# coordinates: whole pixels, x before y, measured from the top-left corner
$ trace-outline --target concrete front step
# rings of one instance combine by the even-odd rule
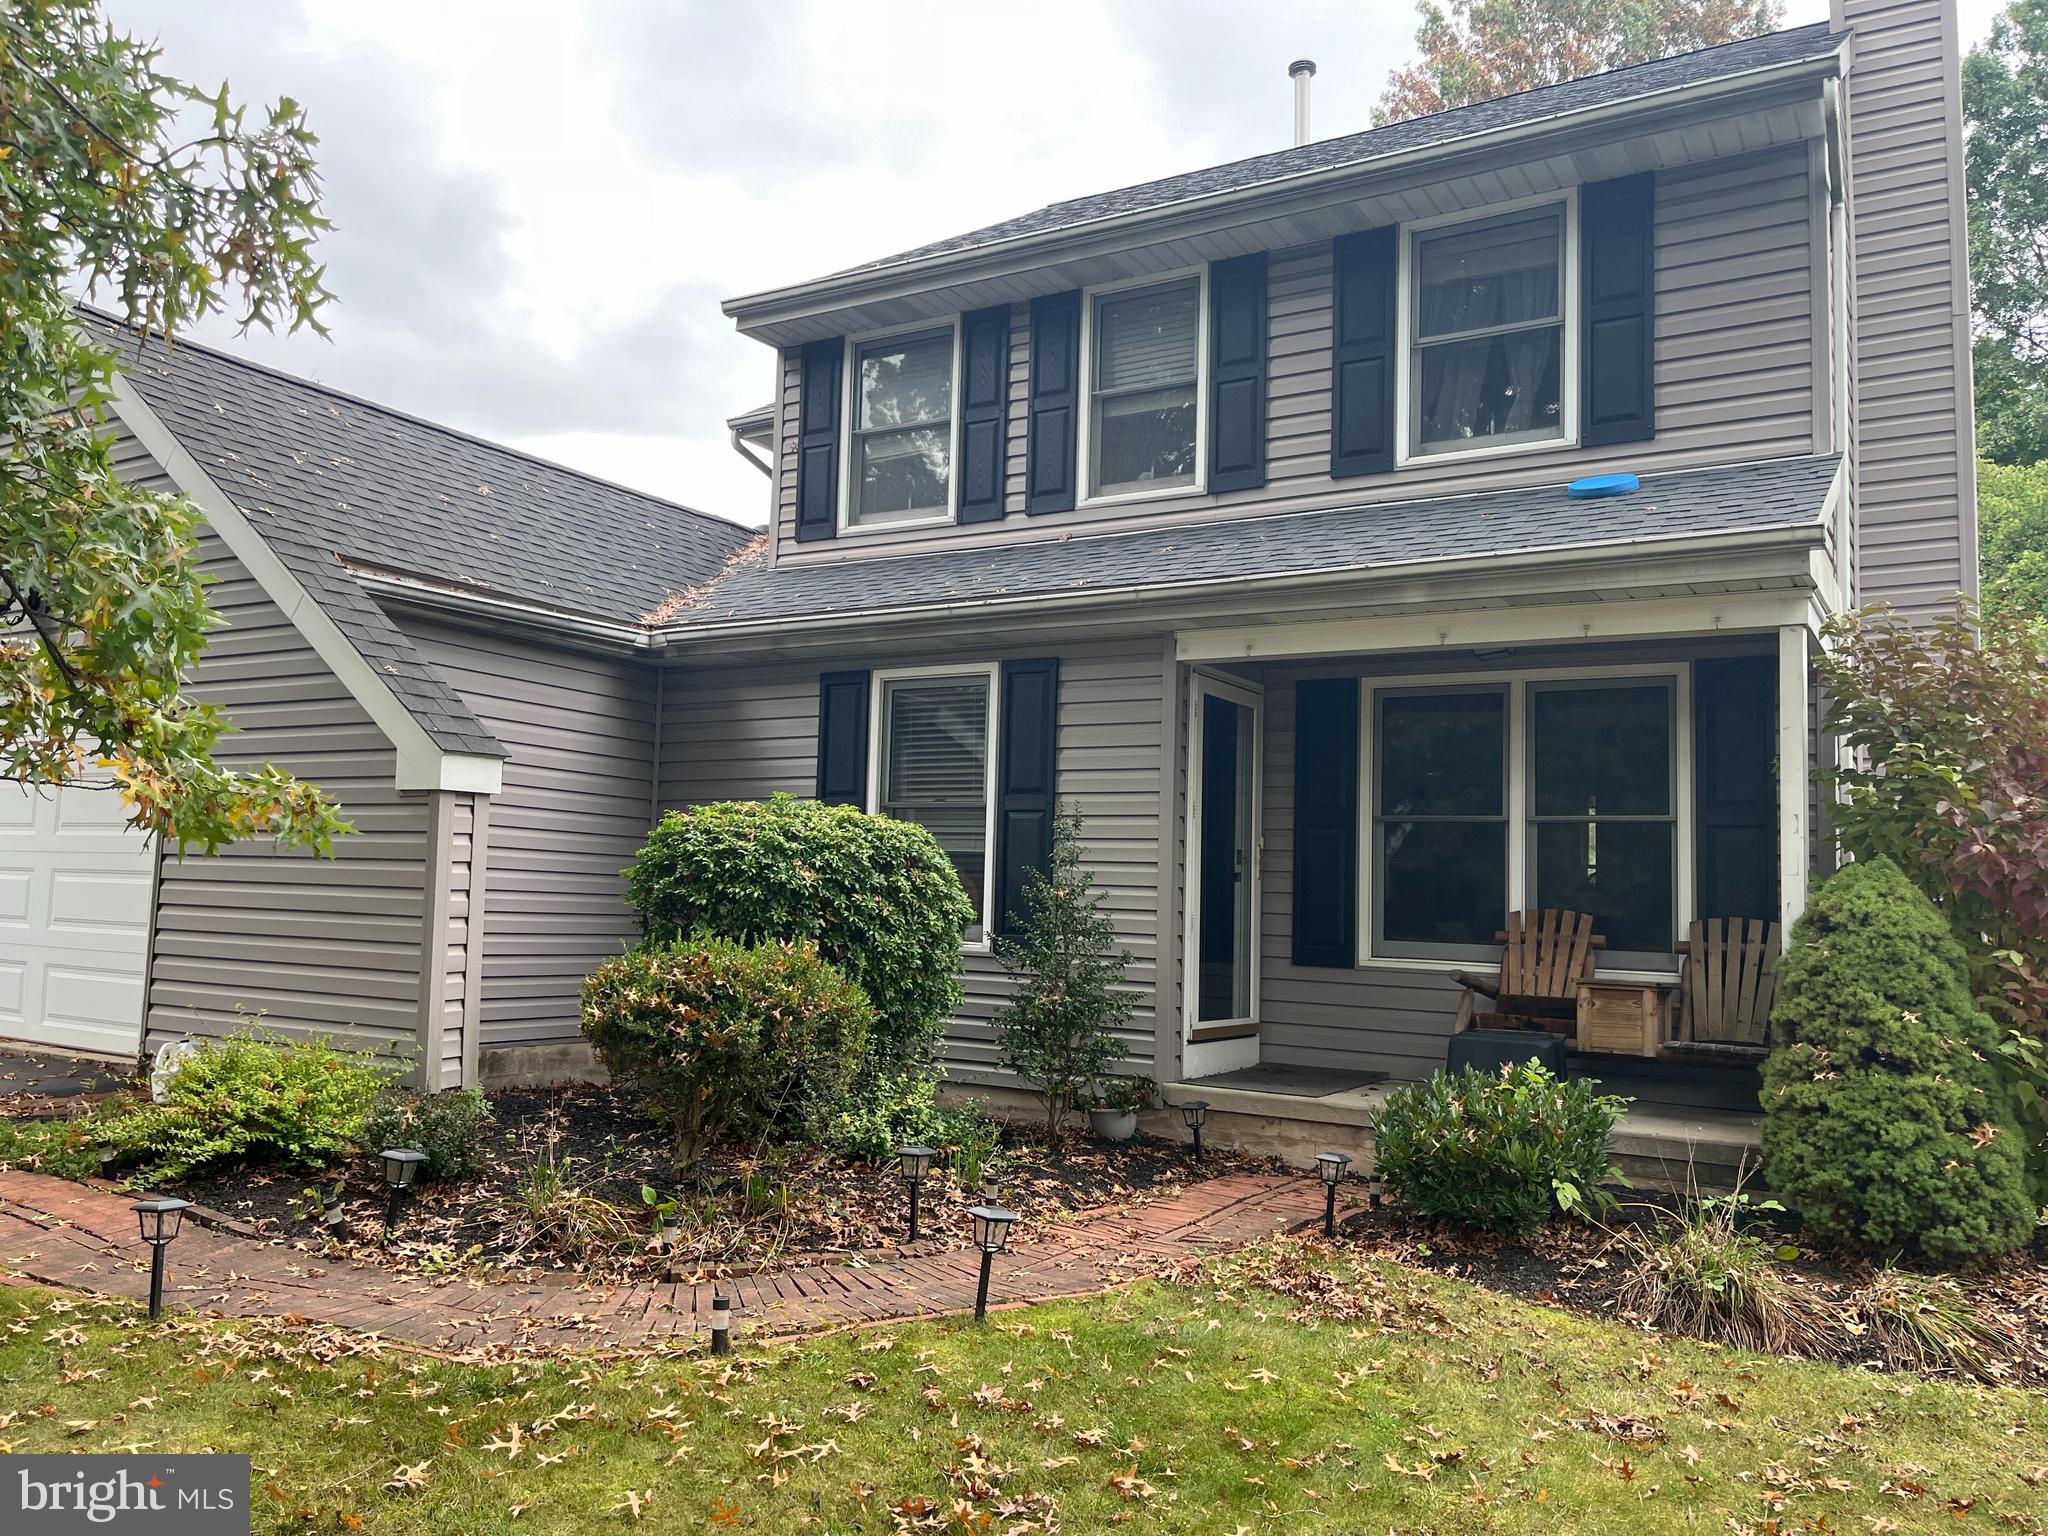
[[[1165,1106],[1141,1116],[1142,1129],[1163,1136],[1186,1136],[1178,1106],[1193,1098],[1210,1104],[1203,1135],[1209,1145],[1282,1158],[1293,1166],[1308,1167],[1320,1151],[1346,1152],[1361,1170],[1370,1166],[1373,1152],[1371,1120],[1397,1085],[1381,1083],[1315,1097],[1182,1082],[1161,1086]],[[1745,1164],[1752,1177],[1758,1160],[1759,1117],[1727,1111],[1634,1104],[1613,1138],[1615,1162],[1633,1182],[1645,1188],[1719,1190],[1732,1188]]]

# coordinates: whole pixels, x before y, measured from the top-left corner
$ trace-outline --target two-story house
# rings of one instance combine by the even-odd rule
[[[216,679],[257,753],[334,781],[340,716],[309,704],[320,668],[362,744],[339,783],[375,836],[326,869],[249,850],[204,871],[156,860],[144,987],[149,1039],[220,1024],[239,1000],[289,1027],[341,1028],[422,1051],[434,1082],[565,1067],[582,971],[631,936],[617,872],[665,808],[787,790],[921,821],[948,850],[979,910],[946,1059],[957,1080],[1001,1081],[990,1025],[1007,983],[989,948],[1068,805],[1132,965],[1131,1055],[1167,1085],[1261,1065],[1311,1083],[1425,1075],[1444,1061],[1463,969],[1489,964],[1510,911],[1565,907],[1595,915],[1603,977],[1668,981],[1692,919],[1797,916],[1818,862],[1813,654],[1827,615],[1876,600],[1925,614],[1976,585],[1956,19],[1940,0],[1835,0],[1834,20],[1069,202],[725,306],[775,356],[775,400],[731,424],[770,475],[771,522],[758,537],[196,349],[142,354],[121,407],[137,446],[212,516],[220,561],[303,662],[287,694],[247,649]],[[1639,1062],[1632,1090],[1685,1102],[1703,1069]]]

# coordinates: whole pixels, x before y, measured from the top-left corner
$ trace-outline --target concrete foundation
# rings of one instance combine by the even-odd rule
[[[604,1084],[610,1079],[588,1043],[579,1041],[544,1045],[528,1045],[485,1048],[479,1052],[479,1085],[485,1089],[561,1087],[584,1084]]]

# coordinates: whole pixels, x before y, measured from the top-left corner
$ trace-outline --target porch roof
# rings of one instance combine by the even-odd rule
[[[1501,492],[1235,518],[1140,531],[911,555],[804,563],[772,562],[761,552],[735,561],[714,581],[674,599],[660,613],[661,627],[674,639],[767,621],[785,624],[855,614],[891,616],[947,605],[1057,598],[1139,596],[1216,584],[1351,575],[1420,564],[1469,565],[1512,555],[1580,549],[1621,552],[1735,535],[1809,530],[1818,544],[1840,456],[1826,454],[1647,476],[1632,494],[1588,500],[1570,498],[1563,483]]]

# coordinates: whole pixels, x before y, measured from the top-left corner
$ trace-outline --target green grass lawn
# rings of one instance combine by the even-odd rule
[[[1259,1283],[1254,1259],[1198,1286],[1163,1285],[996,1315],[992,1322],[913,1325],[740,1350],[726,1362],[691,1356],[480,1367],[357,1347],[331,1333],[187,1321],[152,1329],[132,1307],[0,1288],[0,1450],[209,1449],[254,1454],[256,1530],[419,1532],[650,1530],[1095,1532],[1115,1526],[1177,1532],[2040,1531],[2048,1508],[2048,1398],[1749,1356],[1651,1337],[1406,1269],[1293,1266],[1286,1297]]]

